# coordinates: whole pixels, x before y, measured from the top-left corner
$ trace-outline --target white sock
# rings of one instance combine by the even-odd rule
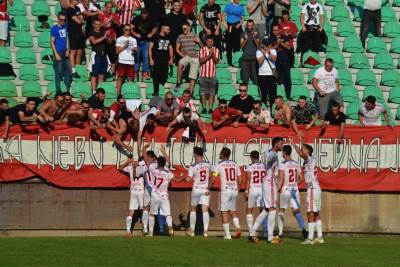
[[[313,240],[314,238],[315,222],[309,222],[308,225],[308,239]]]
[[[238,217],[234,217],[233,219],[233,223],[236,229],[240,229],[241,228],[239,222],[239,218]]]
[[[224,234],[225,232],[225,237],[229,237],[231,236],[230,233],[230,228],[229,223],[225,223],[224,225],[223,223]]]
[[[259,227],[263,222],[266,216],[267,216],[267,213],[264,209],[257,217],[254,223],[251,228],[250,232],[250,236],[255,236],[257,231]]]
[[[132,216],[127,216],[126,219],[126,228],[129,233],[131,230],[132,220]]]
[[[196,231],[195,230],[196,218],[196,213],[195,211],[191,211],[190,214],[190,227],[192,232]]]
[[[274,230],[275,226],[275,222],[276,210],[270,210],[268,216],[268,241],[272,241],[273,237]]]
[[[155,220],[154,216],[149,216],[149,232],[152,233],[153,233],[154,228]]]
[[[72,73],[75,73],[76,71],[74,67],[72,67]]]
[[[318,219],[315,223],[317,234],[317,236],[318,238],[322,238],[323,237],[322,232],[322,223],[320,219]]]
[[[246,220],[249,232],[250,234],[250,231],[253,225],[254,219],[252,214],[247,214],[246,216]]]
[[[208,212],[204,212],[202,213],[203,217],[203,224],[204,232],[207,232],[208,231],[209,223],[209,212],[207,211]]]
[[[168,215],[170,216],[166,216],[166,222],[168,227],[171,228],[172,226],[172,216]]]
[[[142,217],[142,221],[144,230],[144,232],[147,232],[148,230],[149,216],[149,212],[147,211],[143,211]]]
[[[280,212],[278,214],[278,223],[279,235],[280,237],[283,233],[284,221],[284,213]]]

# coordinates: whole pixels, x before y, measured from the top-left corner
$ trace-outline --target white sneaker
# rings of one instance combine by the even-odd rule
[[[151,231],[149,231],[147,235],[148,237],[152,237],[153,236],[153,232]]]
[[[226,240],[231,240],[232,238],[230,235],[228,236],[223,236],[223,239]]]
[[[306,245],[313,245],[314,243],[314,241],[310,239],[307,239],[302,242],[301,243],[301,244]]]
[[[317,244],[321,244],[325,243],[324,239],[321,237],[319,238],[315,238],[313,241],[313,243]]]
[[[189,230],[185,232],[186,235],[192,237],[196,236],[195,235],[193,231]]]
[[[203,235],[203,237],[208,237],[208,233],[206,232],[204,232]]]

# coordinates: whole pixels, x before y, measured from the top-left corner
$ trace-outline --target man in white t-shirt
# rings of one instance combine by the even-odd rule
[[[311,50],[314,52],[318,52],[320,48],[321,44],[321,33],[324,29],[324,11],[321,5],[315,0],[310,0],[310,2],[304,5],[301,12],[300,19],[302,27],[302,56],[307,50]]]
[[[358,113],[359,120],[362,126],[380,126],[382,125],[381,116],[383,114],[385,121],[387,126],[392,127],[389,122],[388,115],[386,108],[381,104],[380,103],[376,103],[376,97],[370,95],[366,97],[364,102],[361,106]]]
[[[314,77],[312,81],[312,85],[316,91],[315,94],[315,99],[317,106],[318,104],[320,120],[324,120],[329,108],[331,102],[335,102],[339,103],[342,108],[343,106],[343,101],[342,97],[339,92],[340,90],[339,79],[337,69],[333,67],[334,63],[333,60],[328,57],[325,61],[324,66],[318,68],[314,74]]]
[[[123,35],[118,38],[116,42],[116,52],[118,55],[118,69],[117,67],[118,78],[116,87],[118,96],[121,92],[122,83],[124,78],[127,77],[128,81],[131,82],[133,81],[135,73],[134,68],[135,63],[134,54],[137,50],[137,42],[135,38],[131,36],[131,25],[124,25],[123,30]]]

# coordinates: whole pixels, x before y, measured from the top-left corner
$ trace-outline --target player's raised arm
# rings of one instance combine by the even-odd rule
[[[300,148],[300,147],[295,144],[294,143],[292,139],[292,138],[287,139],[289,140],[290,145],[292,145],[295,149],[298,154],[305,160],[307,160],[307,155],[305,155],[301,149]]]
[[[161,145],[160,147],[160,151],[164,158],[165,158],[168,165],[170,168],[172,165],[172,163],[168,154],[166,151],[166,149],[165,145]]]
[[[125,173],[126,173],[128,172],[124,169],[130,164],[131,164],[133,159],[131,159],[133,158],[128,156],[128,159],[123,163],[119,166],[118,171]]]
[[[149,158],[147,154],[147,150],[150,146],[150,143],[145,143],[147,144],[144,144],[142,152],[143,161],[144,160],[147,166],[151,165],[149,164],[151,163]],[[139,144],[138,145],[139,147]]]

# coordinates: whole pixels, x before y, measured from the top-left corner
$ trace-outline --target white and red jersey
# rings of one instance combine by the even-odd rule
[[[147,167],[145,165],[141,164],[141,165],[134,167],[133,165],[129,165],[124,168],[123,171],[129,174],[130,182],[130,189],[134,191],[141,192],[145,191],[144,190],[144,175],[145,175],[147,171]]]
[[[189,168],[188,172],[188,176],[192,178],[193,178],[193,189],[208,189],[210,173],[211,167],[209,163],[205,162],[200,162],[195,164],[194,164]]]
[[[110,116],[108,120],[109,121],[111,122],[115,120],[118,120],[118,118],[120,114],[120,104],[119,106],[118,102],[114,102],[109,108],[110,108]]]
[[[155,168],[157,169],[151,171],[151,175],[152,174],[154,179],[154,183],[152,193],[156,194],[160,197],[164,199],[168,199],[168,190],[169,184],[174,177],[173,173],[171,172],[166,168]]]
[[[297,162],[292,160],[282,162],[279,167],[279,171],[283,171],[284,173],[283,184],[283,188],[293,189],[298,190],[298,181],[301,170],[300,164]]]
[[[207,62],[201,65],[200,77],[207,78],[211,78],[216,77],[216,65],[212,59],[211,57]],[[205,46],[200,49],[199,56],[201,58],[207,57],[210,53],[210,49],[206,46]],[[215,55],[218,59],[220,56],[219,52],[220,53],[218,48],[214,47],[213,47],[215,50]]]
[[[149,184],[152,188],[153,187],[155,183],[155,179],[152,173],[157,169],[158,165],[157,161],[156,160],[152,162],[151,162],[148,167],[148,175],[146,176],[147,178],[148,186]]]
[[[247,166],[246,171],[249,175],[250,173],[250,188],[261,188],[262,182],[264,178],[266,175],[266,171],[265,166],[263,163],[259,162],[255,162]]]
[[[236,162],[230,160],[226,160],[224,161],[220,161],[214,168],[213,172],[220,177],[220,189],[221,191],[230,190],[238,191],[238,178],[241,174],[241,172],[239,166]]]
[[[312,156],[308,156],[307,160],[305,161],[303,166],[304,168],[304,176],[307,187],[308,188],[320,188],[320,187],[317,176],[317,171],[316,160]]]
[[[178,103],[180,112],[182,111],[184,107],[186,107],[190,108],[192,112],[197,113],[197,108],[193,100],[191,99],[190,98],[189,102],[185,103],[184,102],[182,97],[178,97],[177,99],[176,97],[176,102]]]
[[[276,183],[275,178],[277,175],[279,168],[279,161],[277,153],[274,150],[270,149],[264,152],[264,163],[266,171],[266,175],[264,178],[265,182],[270,183]]]
[[[132,19],[134,15],[135,9],[140,8],[140,0],[118,0],[116,4],[121,5],[121,9],[119,13],[121,26],[122,25],[130,24]]]

